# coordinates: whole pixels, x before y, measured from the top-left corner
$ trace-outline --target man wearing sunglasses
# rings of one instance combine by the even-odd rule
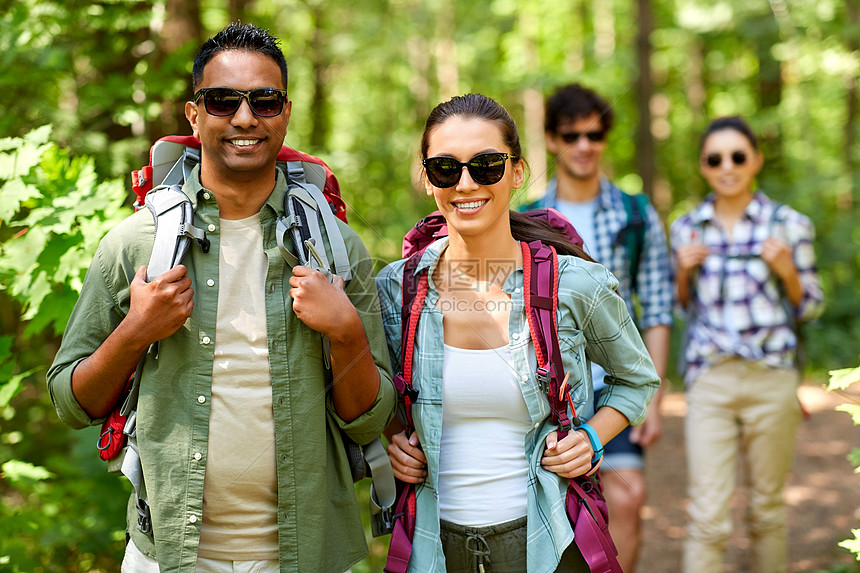
[[[205,230],[211,245],[207,253],[193,247],[182,263],[147,283],[145,269],[153,245],[153,221],[149,213],[139,211],[109,233],[99,247],[49,377],[50,392],[61,418],[75,428],[98,423],[112,410],[141,354],[158,340],[157,360],[151,352],[143,366],[137,412],[137,437],[151,519],[151,533],[138,529],[135,503],[129,504],[127,547],[122,572],[302,571],[342,573],[368,553],[352,481],[339,434],[342,430],[358,443],[367,443],[381,433],[393,415],[395,399],[370,259],[359,239],[345,224],[341,228],[353,276],[347,283],[302,266],[288,267],[280,253],[275,234],[287,187],[285,174],[275,167],[293,108],[287,97],[287,66],[276,39],[253,25],[230,25],[203,44],[193,64],[193,97],[184,107],[194,135],[201,140],[201,158],[182,188],[195,205],[194,225]],[[321,334],[330,340],[330,356],[323,355]]]
[[[619,292],[627,300],[631,316],[635,317],[659,376],[664,377],[669,351],[669,337],[672,320],[672,282],[670,262],[663,225],[652,206],[643,201],[645,213],[640,214],[639,224],[644,226],[641,245],[634,249],[629,248],[628,233],[636,233],[629,213],[636,202],[627,196],[602,173],[600,165],[614,117],[609,105],[596,92],[577,84],[571,84],[558,89],[546,102],[545,135],[547,150],[554,158],[556,174],[549,182],[546,195],[527,208],[553,207],[566,216],[583,238],[586,251],[599,262],[608,267],[619,280]],[[647,419],[641,426],[629,427],[605,446],[602,479],[610,513],[610,531],[619,552],[619,562],[626,573],[635,571],[640,539],[640,514],[645,498],[643,447],[653,444],[661,434],[661,423],[659,410],[660,394],[659,390],[650,406]],[[607,373],[598,365],[592,364],[592,375],[597,401]],[[635,313],[633,297],[638,299],[641,312]]]

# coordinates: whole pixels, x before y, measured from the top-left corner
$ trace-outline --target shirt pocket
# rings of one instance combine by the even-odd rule
[[[585,354],[586,340],[582,331],[571,327],[558,327],[558,338],[559,346],[562,356],[565,372],[568,376],[568,383],[575,404],[580,404],[586,399],[583,382],[588,380],[587,372],[589,368],[587,359]]]

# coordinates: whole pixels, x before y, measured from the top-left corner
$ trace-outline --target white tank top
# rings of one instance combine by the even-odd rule
[[[513,365],[512,355],[509,347],[485,350],[462,349],[444,345],[442,406],[443,416],[439,469],[438,490],[441,519],[469,527],[490,525],[521,518],[527,514],[527,493],[528,463],[525,453],[525,437],[531,428],[531,421]]]

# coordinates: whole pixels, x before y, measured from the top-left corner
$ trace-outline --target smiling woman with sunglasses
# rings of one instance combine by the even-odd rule
[[[604,267],[585,258],[584,251],[560,237],[557,230],[531,223],[526,215],[510,211],[511,194],[523,185],[525,168],[517,128],[507,111],[493,99],[472,93],[440,104],[428,116],[421,144],[424,188],[447,222],[449,236],[432,243],[419,255],[418,271],[427,277],[428,291],[417,322],[411,381],[419,396],[411,409],[416,432],[393,434],[388,452],[397,478],[416,485],[416,519],[408,572],[588,572],[565,510],[566,479],[591,472],[604,444],[631,422],[641,423],[659,380],[624,302],[615,292],[618,283]],[[547,398],[535,378],[536,357],[525,310],[522,242],[539,239],[558,251],[558,339],[577,414],[591,425],[558,440]],[[383,268],[377,279],[386,334],[393,363],[400,364],[402,291],[405,260]],[[586,367],[587,358],[603,363],[611,373],[611,391],[596,407]]]
[[[752,541],[750,571],[787,571],[787,531],[782,493],[791,465],[797,424],[801,415],[795,392],[800,378],[796,359],[798,342],[797,322],[810,320],[821,313],[823,298],[812,246],[814,228],[808,218],[756,190],[755,179],[764,164],[753,132],[740,116],[716,119],[701,137],[700,171],[714,192],[692,211],[673,222],[671,234],[679,302],[687,309],[687,342],[685,350],[687,395],[686,440],[690,498],[688,536],[684,551],[684,572],[706,573],[722,571],[723,552],[731,531],[730,498],[736,482],[737,457],[741,457],[751,491],[747,523]]]

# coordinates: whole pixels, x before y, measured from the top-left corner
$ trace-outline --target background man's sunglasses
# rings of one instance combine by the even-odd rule
[[[573,144],[583,137],[586,137],[591,143],[598,143],[604,141],[607,133],[603,130],[593,130],[595,131],[577,132],[579,131],[573,132],[558,133],[559,137],[567,144]]]
[[[724,156],[717,153],[713,153],[705,156],[705,162],[709,168],[715,168],[723,164]],[[744,164],[747,159],[746,153],[742,151],[735,151],[729,156],[734,165],[739,166]]]
[[[429,181],[438,188],[449,188],[455,186],[460,180],[463,167],[467,168],[472,179],[480,185],[491,185],[500,181],[504,175],[508,158],[516,159],[508,153],[489,152],[476,155],[466,162],[460,162],[451,157],[441,156],[427,158],[422,161]]]
[[[248,90],[241,90],[225,87],[201,88],[194,95],[193,101],[197,102],[198,98],[203,97],[205,110],[211,115],[222,117],[229,116],[235,113],[240,106],[243,99],[247,99],[252,112],[261,117],[276,117],[282,112],[287,96],[287,89],[263,88]]]

